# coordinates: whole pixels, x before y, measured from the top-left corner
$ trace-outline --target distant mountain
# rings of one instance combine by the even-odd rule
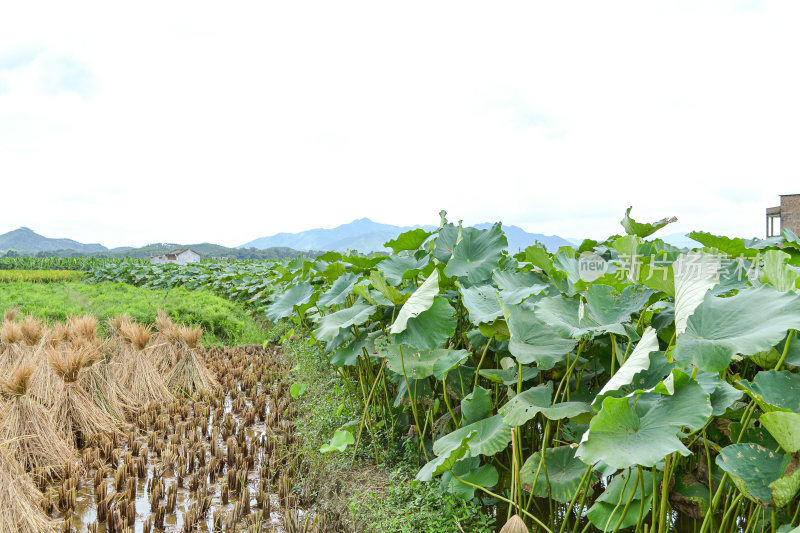
[[[662,236],[654,235],[653,238],[660,238],[665,242],[679,248],[687,248],[691,249],[696,248],[702,248],[702,244],[688,237],[688,232],[686,233],[675,233]]]
[[[365,252],[384,250],[383,243],[395,238],[399,233],[422,226],[414,226],[402,227],[374,222],[367,218],[363,218],[331,229],[318,228],[296,233],[279,233],[273,236],[263,237],[244,244],[239,247],[254,247],[260,249],[277,246],[284,246],[299,250],[347,251],[353,249]],[[423,226],[427,231],[435,230],[437,226]]]
[[[544,245],[548,251],[555,252],[559,248],[563,246],[572,246],[571,242],[561,237],[555,235],[549,236],[537,233],[529,233],[517,226],[509,225],[503,225],[502,228],[508,240],[508,250],[512,253],[516,253],[538,242]],[[492,223],[483,223],[473,226],[479,229],[486,229],[491,227]]]
[[[25,227],[0,235],[0,256],[10,252],[22,255],[48,255],[66,257],[79,255],[118,258],[128,257],[137,258],[146,258],[180,248],[191,248],[200,254],[202,258],[261,259],[275,259],[294,258],[305,253],[285,247],[270,247],[265,249],[245,248],[229,248],[224,246],[208,243],[186,245],[171,243],[159,243],[137,248],[126,246],[109,249],[99,244],[85,244],[69,239],[53,239],[44,237]],[[318,255],[314,252],[308,251],[306,255]]]
[[[69,239],[61,238],[48,238],[38,234],[29,228],[25,227],[20,228],[1,235],[0,236],[0,252],[5,252],[11,250],[23,253],[52,252],[63,250],[70,250],[84,254],[107,251],[107,248],[97,243],[85,244]]]
[[[90,254],[94,256],[117,258],[127,257],[136,258],[148,258],[152,256],[164,254],[175,249],[190,248],[199,254],[203,258],[254,259],[266,260],[271,259],[291,259],[304,254],[309,255],[318,255],[318,252],[302,252],[286,247],[271,247],[263,249],[249,248],[232,248],[210,243],[189,244],[163,243],[154,243],[139,248],[121,247],[106,251]]]
[[[397,237],[400,233],[420,227],[429,231],[435,231],[437,226],[397,226],[374,222],[367,218],[363,218],[331,229],[318,228],[296,233],[280,233],[272,236],[264,237],[248,242],[240,247],[254,247],[259,249],[272,246],[284,246],[299,250],[314,250],[337,251],[357,250],[364,253],[385,250],[384,243]],[[526,232],[517,226],[503,226],[509,243],[508,249],[514,253],[539,241],[551,251],[555,251],[561,246],[571,246],[570,242],[560,237]],[[482,229],[491,227],[491,223],[482,223],[474,227]]]

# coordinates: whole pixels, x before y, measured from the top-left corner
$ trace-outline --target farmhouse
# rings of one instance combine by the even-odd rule
[[[791,194],[787,195],[780,195],[780,206],[766,208],[766,237],[778,236],[782,233],[783,229],[788,228],[796,234],[800,234],[800,194]]]
[[[190,263],[199,262],[201,258],[200,254],[189,248],[179,249],[173,250],[165,254],[151,257],[149,262],[152,264],[157,264],[174,263],[182,265]]]

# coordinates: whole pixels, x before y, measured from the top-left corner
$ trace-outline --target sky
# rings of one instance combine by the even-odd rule
[[[745,237],[764,236],[764,208],[779,204],[779,194],[800,193],[800,3],[794,1],[660,2],[383,2],[361,2],[5,2],[0,5],[0,234],[25,225],[44,235],[117,246],[157,242],[241,244],[262,236],[341,224],[363,217],[396,225],[437,224],[440,209],[466,224],[500,221],[534,232],[577,238],[602,238],[621,231],[619,221],[628,205],[637,221],[679,217],[666,233],[700,230]]]

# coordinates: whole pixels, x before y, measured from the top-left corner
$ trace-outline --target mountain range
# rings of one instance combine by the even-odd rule
[[[260,248],[276,246],[285,246],[300,250],[327,250],[338,251],[357,250],[364,253],[386,250],[384,243],[397,237],[401,233],[418,227],[429,231],[435,231],[437,226],[397,226],[375,222],[367,218],[363,218],[329,229],[318,228],[297,233],[281,233],[256,239],[240,246]],[[538,242],[544,244],[549,251],[555,251],[561,246],[571,246],[570,242],[558,236],[548,236],[536,233],[529,233],[516,226],[504,224],[503,229],[508,240],[508,249],[514,253]],[[473,226],[480,229],[490,228],[492,223],[484,223]]]
[[[109,249],[99,243],[85,244],[66,238],[47,238],[26,227],[22,227],[4,234],[0,235],[0,255],[12,251],[23,254],[74,255],[90,255],[106,257],[147,257],[164,253],[177,248],[192,248],[204,257],[219,257],[245,259],[293,258],[303,253],[316,254],[327,250],[338,251],[356,250],[366,253],[385,250],[384,243],[411,229],[420,228],[430,231],[436,231],[437,226],[398,226],[374,222],[366,217],[330,229],[318,228],[296,233],[282,233],[253,240],[235,248],[208,243],[191,244],[159,243],[137,248],[131,247],[121,247]],[[509,251],[515,253],[537,242],[542,243],[551,253],[562,246],[579,246],[582,240],[527,232],[518,226],[502,226],[507,238]],[[699,245],[684,234],[676,233],[660,237],[665,241],[681,248],[693,248]],[[490,222],[474,225],[480,229],[491,228]]]

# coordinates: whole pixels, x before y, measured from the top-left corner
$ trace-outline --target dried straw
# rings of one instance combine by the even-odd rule
[[[181,349],[181,358],[166,378],[167,386],[174,391],[178,391],[193,395],[198,392],[211,392],[219,389],[220,385],[205,365],[199,354],[199,341],[202,336],[202,327],[195,327],[181,326],[178,330],[183,341]]]
[[[6,309],[4,312],[3,318],[4,322],[15,322],[20,313],[20,309],[17,305]]]
[[[44,325],[42,321],[31,315],[26,315],[25,320],[18,324],[24,341],[28,346],[36,346],[42,338],[44,333]]]
[[[73,340],[80,339],[84,339],[90,341],[97,341],[97,334],[98,322],[96,318],[92,316],[86,315],[81,317],[73,316],[68,317],[67,321],[67,325],[70,331],[71,336]]]
[[[0,381],[0,393],[6,398],[5,415],[0,421],[0,441],[8,442],[10,452],[25,470],[47,478],[59,478],[63,476],[67,465],[76,459],[72,446],[57,433],[50,413],[27,393],[27,388],[33,369],[31,363],[21,363],[7,380]]]
[[[151,336],[151,328],[135,323],[122,325],[121,333],[129,343],[122,350],[114,364],[115,372],[120,384],[130,395],[138,405],[145,405],[151,402],[166,402],[172,399],[172,394],[166,386],[161,374],[157,370],[145,350]]]
[[[51,410],[57,431],[65,438],[72,439],[74,444],[78,446],[92,439],[95,435],[116,433],[121,436],[122,434],[116,426],[114,420],[94,403],[91,397],[77,382],[85,370],[86,365],[97,361],[97,355],[88,349],[81,349],[51,349],[48,354],[50,364],[54,371],[64,382],[62,392],[57,397]]]
[[[9,442],[3,441],[0,445],[0,533],[53,533],[57,531],[53,523],[43,511],[39,503],[43,497],[15,457]]]

